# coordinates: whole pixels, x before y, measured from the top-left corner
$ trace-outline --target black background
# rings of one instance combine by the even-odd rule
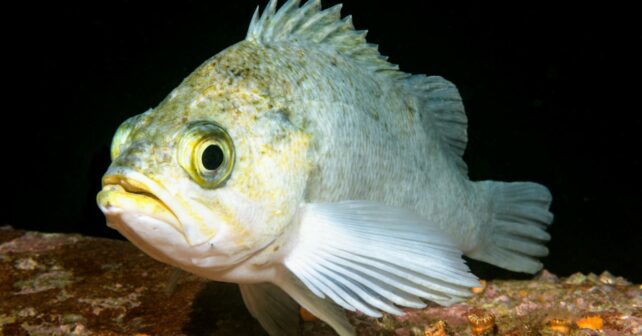
[[[404,71],[443,76],[458,85],[469,116],[469,145],[465,156],[472,179],[529,180],[547,185],[554,195],[553,211],[557,217],[551,229],[550,255],[543,260],[547,268],[560,275],[608,270],[640,283],[642,279],[640,154],[638,135],[641,124],[639,101],[641,31],[633,8],[585,4],[579,7],[537,4],[515,6],[479,4],[409,3],[397,7],[392,1],[360,3],[346,0],[342,13],[352,15],[357,29],[369,29],[368,39]],[[109,144],[114,131],[123,120],[158,104],[180,81],[207,58],[243,38],[257,1],[184,1],[171,4],[131,2],[122,0],[91,4],[27,4],[20,8],[4,10],[3,31],[4,84],[2,113],[3,137],[3,192],[8,200],[2,203],[2,225],[47,232],[78,232],[94,236],[120,237],[107,227],[95,203],[101,176],[109,164]],[[473,268],[487,277],[518,276],[474,263]],[[324,1],[325,8],[338,1]]]

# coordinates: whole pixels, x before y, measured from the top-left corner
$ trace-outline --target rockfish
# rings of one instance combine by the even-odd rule
[[[551,195],[545,186],[530,182],[470,181],[462,157],[467,141],[467,120],[460,95],[453,84],[438,76],[412,75],[401,71],[365,40],[366,32],[355,30],[350,16],[341,19],[340,4],[322,11],[319,0],[311,0],[300,6],[299,0],[289,0],[276,11],[276,1],[271,0],[261,15],[257,7],[245,39],[212,57],[195,70],[156,107],[125,121],[114,134],[111,150],[112,163],[102,180],[103,187],[96,199],[109,224],[152,258],[211,280],[238,283],[247,308],[271,335],[297,334],[300,305],[328,324],[341,336],[355,333],[343,309],[378,317],[384,312],[402,316],[400,307],[423,308],[428,300],[445,306],[465,299],[479,283],[463,260],[463,255],[514,271],[534,273],[543,267],[536,259],[549,253],[544,244],[550,237],[545,228],[554,220],[549,210]]]

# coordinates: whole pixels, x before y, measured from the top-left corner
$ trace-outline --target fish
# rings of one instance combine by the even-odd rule
[[[238,284],[247,309],[270,335],[298,335],[300,307],[331,326],[340,335],[354,335],[355,329],[346,318],[346,309],[377,318],[386,314],[403,315],[405,309],[421,309],[431,302],[445,306],[466,300],[480,283],[463,259],[463,255],[516,272],[535,273],[543,267],[538,258],[548,255],[551,194],[545,186],[534,182],[471,181],[462,156],[467,146],[467,120],[462,100],[455,85],[441,77],[405,73],[379,53],[376,45],[366,42],[366,31],[355,30],[351,16],[341,17],[341,4],[323,10],[319,0],[288,0],[277,9],[277,1],[271,0],[263,11],[255,10],[245,39],[229,47],[204,62],[154,108],[126,120],[116,129],[111,146],[111,163],[104,176],[96,201],[108,224],[152,258],[207,279]]]

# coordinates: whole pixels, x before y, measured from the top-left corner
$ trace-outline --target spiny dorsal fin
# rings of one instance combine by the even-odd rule
[[[411,90],[418,92],[418,96],[422,102],[421,110],[424,127],[427,131],[436,129],[440,136],[441,140],[445,142],[448,150],[463,174],[467,174],[467,167],[462,158],[467,144],[467,119],[463,103],[456,86],[450,82],[439,76],[413,75],[405,81]]]
[[[289,0],[277,10],[277,0],[270,0],[266,8],[260,16],[258,6],[250,23],[246,39],[265,44],[284,42],[295,42],[313,43],[323,47],[331,48],[373,71],[384,74],[390,78],[400,80],[410,91],[415,92],[422,104],[421,109],[426,130],[435,130],[440,134],[440,139],[446,143],[446,147],[462,173],[467,175],[467,167],[462,158],[467,142],[467,120],[461,98],[455,86],[439,76],[412,75],[399,71],[399,66],[388,62],[386,57],[379,54],[377,45],[368,43],[365,38],[367,30],[355,30],[350,16],[341,19],[341,3],[322,11],[320,0],[310,0],[300,7],[300,0]]]
[[[377,45],[368,43],[365,38],[367,31],[354,29],[351,16],[341,19],[341,3],[322,11],[320,0],[309,0],[303,6],[299,6],[301,0],[289,0],[276,11],[277,0],[270,0],[265,10],[260,16],[258,6],[249,27],[246,39],[265,44],[283,42],[300,42],[315,43],[324,47],[332,48],[338,52],[349,57],[358,63],[376,72],[380,72],[397,79],[407,78],[409,75],[400,71],[398,65],[387,62],[387,57],[379,54]]]

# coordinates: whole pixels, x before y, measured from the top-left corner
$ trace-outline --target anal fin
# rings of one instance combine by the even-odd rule
[[[174,293],[178,284],[178,281],[183,273],[182,269],[174,268],[170,277],[167,281],[166,287],[165,289],[165,293],[167,297],[171,297]]]

